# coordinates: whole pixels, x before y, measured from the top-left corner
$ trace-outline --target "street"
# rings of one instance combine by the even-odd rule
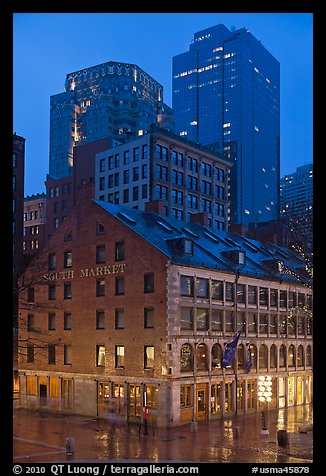
[[[303,405],[286,409],[272,410],[267,413],[267,422],[268,434],[261,434],[262,425],[261,414],[240,415],[226,420],[217,420],[209,422],[198,422],[195,428],[189,424],[171,429],[154,429],[149,427],[147,432],[133,424],[114,424],[93,418],[72,415],[66,416],[25,410],[19,407],[14,408],[13,423],[13,463],[50,462],[143,462],[185,462],[234,463],[280,463],[305,464],[313,462],[313,414],[312,405]],[[283,445],[278,438],[278,430],[287,430],[288,445]],[[67,438],[72,438],[74,452],[71,456],[67,454],[66,444]]]

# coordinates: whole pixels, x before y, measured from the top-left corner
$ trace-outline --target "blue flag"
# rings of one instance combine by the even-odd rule
[[[241,330],[237,332],[234,338],[231,342],[227,343],[224,350],[222,362],[222,369],[228,367],[230,367],[234,359],[236,353],[238,341],[241,333],[242,329]]]
[[[250,343],[248,346],[247,352],[246,369],[246,373],[250,373],[252,366],[253,362],[252,361],[252,355],[250,347]]]

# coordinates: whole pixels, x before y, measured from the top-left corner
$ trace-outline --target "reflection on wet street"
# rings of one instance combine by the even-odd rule
[[[114,424],[101,420],[77,416],[64,416],[28,411],[18,408],[14,410],[14,423],[13,462],[64,462],[69,459],[73,461],[95,461],[104,462],[109,461],[192,462],[287,463],[311,463],[313,459],[312,425],[313,421],[312,405],[302,405],[297,407],[268,411],[267,418],[268,435],[261,435],[261,414],[240,415],[226,420],[217,420],[209,422],[198,422],[195,430],[190,424],[170,429],[158,429],[148,428],[148,434],[144,435],[144,429],[134,424]],[[284,447],[278,443],[278,430],[288,430],[289,444]],[[69,436],[74,439],[74,453],[71,457],[66,454],[66,440]]]

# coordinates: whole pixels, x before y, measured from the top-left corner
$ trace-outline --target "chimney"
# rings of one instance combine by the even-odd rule
[[[164,202],[161,200],[152,200],[154,201],[146,202],[145,205],[145,211],[148,212],[153,212],[161,216],[165,215],[164,214]]]
[[[246,228],[245,224],[229,224],[228,231],[230,233],[237,233],[243,236],[246,236]]]
[[[198,223],[204,226],[208,226],[208,216],[207,212],[203,212],[201,213],[191,214],[190,217],[190,222],[193,223]]]

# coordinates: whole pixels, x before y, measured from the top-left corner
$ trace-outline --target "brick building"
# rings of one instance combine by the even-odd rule
[[[275,245],[266,245],[239,235],[214,230],[199,223],[187,222],[92,199],[87,187],[80,187],[80,201],[49,241],[25,277],[27,287],[25,301],[31,305],[20,307],[25,326],[20,329],[20,339],[28,339],[26,356],[21,356],[19,369],[22,406],[103,417],[117,421],[141,421],[144,416],[142,410],[146,404],[150,423],[166,426],[204,419],[224,418],[234,414],[259,411],[258,377],[267,374],[272,377],[272,408],[302,404],[312,402],[312,292],[310,280],[305,274],[301,257]],[[226,369],[221,368],[223,348],[242,329],[234,362]],[[246,367],[249,352],[253,365],[248,373]]]
[[[24,231],[23,250],[24,254],[32,256],[40,250],[45,241],[46,208],[46,202],[47,202],[45,193],[41,193],[25,197],[24,202]]]

